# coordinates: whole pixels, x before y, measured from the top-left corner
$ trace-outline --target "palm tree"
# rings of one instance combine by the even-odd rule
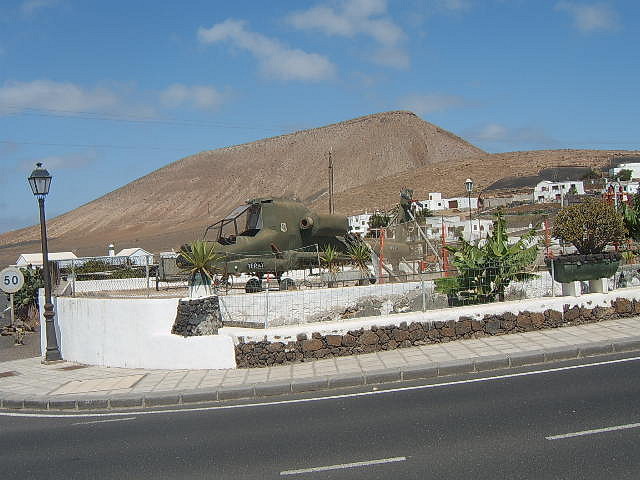
[[[210,293],[210,287],[213,280],[213,275],[220,269],[215,265],[224,257],[215,251],[215,243],[203,241],[195,241],[190,244],[183,245],[180,250],[177,261],[178,266],[189,273],[190,277],[190,297],[206,296]]]

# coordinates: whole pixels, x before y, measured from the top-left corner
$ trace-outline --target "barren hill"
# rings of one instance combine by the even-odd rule
[[[136,245],[155,251],[176,247],[199,236],[204,227],[249,198],[260,196],[294,196],[308,203],[322,201],[327,195],[327,152],[331,149],[334,161],[335,192],[340,193],[364,185],[372,184],[381,178],[415,170],[431,165],[438,165],[437,171],[449,171],[449,162],[485,155],[483,151],[451,133],[424,121],[411,112],[397,111],[371,115],[319,128],[294,133],[227,148],[204,152],[176,161],[100,198],[51,220],[48,225],[51,250],[72,250],[81,255],[106,253],[106,244],[113,242],[118,248]],[[38,231],[34,226],[0,235],[0,264],[14,262],[19,253],[39,250]]]

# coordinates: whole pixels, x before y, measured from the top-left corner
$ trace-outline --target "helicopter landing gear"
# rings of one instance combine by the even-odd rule
[[[251,278],[246,282],[245,287],[245,292],[248,293],[254,293],[258,292],[262,290],[262,284],[261,279],[253,277],[255,278]]]
[[[291,290],[295,288],[295,283],[293,279],[289,278],[281,278],[279,282],[279,289],[282,291]]]

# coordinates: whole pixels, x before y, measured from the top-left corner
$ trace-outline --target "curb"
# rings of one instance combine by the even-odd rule
[[[98,411],[128,409],[142,409],[163,406],[185,406],[229,400],[260,398],[296,393],[301,393],[339,388],[389,383],[433,378],[511,368],[625,352],[640,351],[640,335],[610,342],[597,342],[520,352],[509,354],[478,357],[402,367],[397,367],[365,372],[344,373],[331,376],[301,378],[285,382],[281,381],[265,382],[249,385],[243,385],[182,391],[152,392],[136,396],[125,394],[77,398],[53,396],[48,395],[23,397],[6,395],[0,399],[0,409],[7,410],[66,412],[79,411]]]

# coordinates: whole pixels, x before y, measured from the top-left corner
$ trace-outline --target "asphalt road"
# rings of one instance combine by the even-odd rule
[[[130,411],[121,416],[48,418],[0,417],[0,468],[2,479],[218,479],[222,478],[377,479],[636,479],[640,470],[640,427],[640,384],[640,359],[575,369],[469,383],[470,376],[444,380],[467,382],[408,390],[397,389],[406,385],[394,384],[396,391],[310,401],[279,403],[292,397],[275,398],[271,404],[212,410],[153,413]],[[619,427],[613,431],[584,433],[566,438],[546,438],[605,427]],[[615,357],[600,357],[588,362],[602,362]],[[492,372],[494,378],[514,371]],[[341,394],[365,391],[352,389],[337,392]],[[538,366],[547,369],[570,364]]]

